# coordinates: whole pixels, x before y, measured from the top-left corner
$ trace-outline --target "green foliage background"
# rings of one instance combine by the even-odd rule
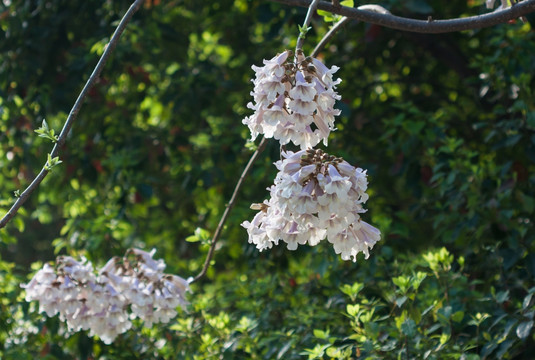
[[[381,229],[383,237],[368,259],[343,263],[328,244],[289,252],[283,246],[258,254],[238,224],[254,215],[248,205],[263,200],[274,177],[280,147],[272,140],[256,165],[228,222],[207,277],[194,285],[190,308],[169,324],[148,329],[139,325],[108,346],[82,332],[66,338],[60,320],[39,315],[37,304],[25,302],[21,287],[41,265],[60,254],[83,255],[98,265],[132,247],[158,250],[156,256],[165,259],[169,272],[186,277],[198,274],[209,246],[203,242],[185,242],[199,227],[212,234],[254,145],[247,144],[248,131],[240,120],[249,113],[251,66],[294,46],[298,26],[307,11],[265,1],[147,0],[130,25],[84,107],[60,156],[62,160],[5,230],[0,230],[0,359],[129,359],[133,358],[222,359],[494,359],[531,359],[535,350],[533,325],[535,281],[534,225],[535,195],[535,45],[534,20],[445,35],[413,34],[355,22],[347,24],[320,55],[327,65],[340,65],[342,112],[327,151],[368,170],[370,181],[367,221]],[[25,188],[46,160],[52,144],[34,133],[44,119],[58,132],[129,1],[10,0],[0,3],[0,214],[10,208],[14,191]],[[483,1],[391,0],[380,3],[399,16],[449,18],[485,12]],[[331,25],[316,15],[304,49],[310,51]]]

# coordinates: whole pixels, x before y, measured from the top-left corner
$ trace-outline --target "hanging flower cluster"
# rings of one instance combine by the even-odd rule
[[[180,277],[163,273],[165,266],[164,260],[153,260],[154,250],[149,253],[138,249],[129,249],[123,258],[113,257],[96,275],[91,263],[84,259],[80,263],[71,257],[63,256],[57,258],[55,267],[46,264],[33,278],[29,283],[23,286],[26,290],[26,301],[38,300],[40,311],[51,317],[59,313],[60,320],[65,321],[70,331],[90,330],[90,336],[97,335],[105,344],[110,344],[117,336],[131,328],[131,319],[138,318],[144,321],[145,326],[150,327],[154,323],[166,323],[177,314],[176,307],[186,305],[185,293],[190,290],[188,282]]]
[[[330,131],[334,129],[334,116],[340,115],[340,111],[334,108],[335,101],[341,98],[335,91],[336,85],[340,83],[340,79],[333,80],[333,74],[339,69],[335,65],[329,70],[320,60],[310,57],[305,57],[300,49],[294,59],[290,51],[285,51],[270,60],[264,60],[264,67],[251,66],[256,74],[253,93],[254,103],[249,103],[248,107],[254,110],[254,115],[245,118],[242,122],[249,127],[253,140],[261,133],[267,138],[275,138],[283,145],[292,142],[303,149],[313,147],[323,140],[326,146]]]
[[[363,252],[368,259],[369,251],[380,238],[380,231],[362,220],[359,215],[365,211],[362,206],[368,200],[366,171],[352,166],[342,159],[328,154],[320,150],[308,149],[294,153],[289,151],[282,154],[285,159],[275,162],[278,173],[273,186],[268,189],[271,195],[270,199],[261,204],[254,204],[253,208],[260,210],[251,222],[246,221],[241,224],[247,229],[250,243],[254,243],[260,251],[270,248],[281,240],[285,242],[289,250],[295,250],[300,245],[308,244],[313,247],[326,238],[333,244],[335,252],[341,254],[342,260],[356,259],[357,254]]]

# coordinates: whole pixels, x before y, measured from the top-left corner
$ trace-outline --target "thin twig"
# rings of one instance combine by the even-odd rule
[[[312,57],[316,57],[319,53],[336,33],[337,31],[341,29],[344,24],[350,19],[346,17],[342,17],[324,36],[316,46],[310,55]]]
[[[312,18],[312,14],[315,12],[317,5],[319,2],[319,0],[312,0],[308,8],[307,14],[303,24],[302,30],[299,35],[297,40],[296,49],[296,56],[299,50],[301,50],[304,43],[305,35],[307,31],[309,25]]]
[[[117,28],[111,38],[105,50],[100,59],[79,95],[70,112],[67,118],[59,136],[50,154],[51,158],[55,158],[58,154],[61,147],[65,144],[67,136],[73,124],[76,119],[86,97],[89,91],[94,85],[107,61],[115,49],[121,35],[134,14],[139,8],[144,0],[136,0],[130,7],[121,20]],[[45,163],[45,165],[29,186],[23,191],[9,210],[0,221],[0,228],[5,227],[10,220],[15,216],[19,209],[37,188],[49,172]]]
[[[244,182],[244,180],[247,175],[260,154],[264,149],[267,143],[266,137],[262,139],[243,171],[235,187],[234,191],[228,204],[223,214],[215,231],[213,236],[211,245],[206,258],[205,262],[201,271],[190,283],[196,282],[205,275],[208,269],[215,250],[215,247],[221,235],[223,228],[232,208],[234,207],[238,194]]]
[[[483,15],[445,20],[435,20],[433,17],[432,21],[424,20],[419,20],[400,17],[389,14],[382,14],[375,12],[342,6],[335,7],[331,2],[320,1],[316,8],[353,19],[375,24],[390,28],[406,31],[422,33],[443,33],[460,31],[488,27],[506,22],[521,17],[530,13],[535,12],[535,0],[524,0],[506,9],[489,13]],[[311,2],[310,0],[269,0],[293,6],[309,7]]]

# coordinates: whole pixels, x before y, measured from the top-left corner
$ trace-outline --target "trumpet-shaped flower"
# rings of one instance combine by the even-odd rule
[[[254,243],[260,251],[270,248],[281,240],[286,243],[289,250],[295,250],[300,245],[308,244],[313,247],[326,238],[333,244],[335,252],[341,255],[342,259],[355,261],[358,254],[362,252],[367,259],[370,250],[380,238],[380,231],[362,220],[359,215],[365,211],[362,206],[368,200],[366,171],[352,166],[342,159],[327,154],[320,150],[309,149],[296,152],[283,152],[284,159],[275,163],[278,170],[274,185],[269,188],[270,199],[254,206],[259,211],[251,222],[246,221],[241,224],[247,230],[250,243]],[[330,81],[327,73],[325,81]]]
[[[164,274],[165,264],[162,260],[153,260],[154,251],[148,252],[137,249],[130,249],[124,258],[114,257],[96,273],[86,258],[79,262],[68,256],[57,257],[55,267],[45,264],[27,285],[22,285],[26,290],[26,301],[39,300],[40,311],[52,316],[59,313],[60,320],[65,321],[70,331],[90,330],[90,336],[97,335],[104,343],[109,344],[120,334],[131,328],[131,319],[137,317],[144,320],[145,326],[150,326],[154,323],[167,322],[176,315],[175,307],[188,305],[184,295],[189,289],[189,282],[176,275]],[[129,306],[132,311],[128,313]]]
[[[330,70],[320,61],[310,57],[305,57],[301,52],[294,58],[289,51],[285,51],[270,60],[264,60],[264,67],[251,66],[255,73],[254,88],[251,94],[255,103],[249,103],[248,107],[254,110],[254,114],[245,118],[242,122],[249,127],[253,141],[260,133],[269,138],[275,138],[283,145],[291,142],[303,149],[314,147],[322,140],[326,146],[330,131],[334,130],[334,117],[339,115],[340,111],[334,108],[335,101],[341,98],[335,91],[336,85],[340,83],[340,79],[333,80],[333,74],[339,69],[334,65]]]

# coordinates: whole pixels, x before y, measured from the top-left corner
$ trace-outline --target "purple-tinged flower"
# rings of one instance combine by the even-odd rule
[[[267,138],[274,138],[284,145],[291,142],[303,149],[314,147],[322,140],[326,146],[330,131],[334,130],[334,117],[339,115],[340,111],[334,108],[335,101],[341,98],[335,91],[335,87],[341,80],[332,80],[333,73],[337,71],[337,66],[329,69],[318,60],[300,54],[296,57],[291,56],[288,50],[270,60],[264,60],[264,67],[251,66],[255,73],[254,88],[251,94],[255,103],[250,103],[246,106],[254,110],[254,114],[245,118],[242,122],[249,127],[253,141],[261,133]]]
[[[96,273],[91,264],[84,258],[79,262],[68,256],[57,257],[55,267],[45,264],[27,285],[21,285],[26,291],[26,301],[38,300],[40,312],[45,312],[49,317],[59,313],[60,320],[66,322],[69,331],[89,330],[91,336],[95,335],[108,345],[120,334],[130,329],[132,325],[130,318],[138,317],[144,321],[146,327],[158,322],[167,322],[177,314],[175,310],[177,306],[185,307],[188,303],[184,294],[190,290],[188,281],[176,275],[164,274],[165,264],[162,260],[153,260],[154,251],[148,252],[137,249],[130,249],[124,258],[114,257]]]
[[[310,150],[295,152],[283,152],[283,159],[274,163],[279,171],[275,179],[274,185],[269,188],[270,199],[254,206],[259,211],[251,222],[246,221],[241,224],[247,230],[250,243],[254,243],[260,251],[270,248],[281,240],[286,243],[289,250],[295,250],[300,245],[308,244],[313,247],[326,238],[332,243],[336,253],[341,255],[344,260],[356,259],[357,254],[361,252],[368,258],[370,250],[380,238],[379,230],[361,220],[359,215],[365,211],[362,206],[368,198],[366,172],[359,168],[355,168],[342,159],[327,154],[320,150]]]

